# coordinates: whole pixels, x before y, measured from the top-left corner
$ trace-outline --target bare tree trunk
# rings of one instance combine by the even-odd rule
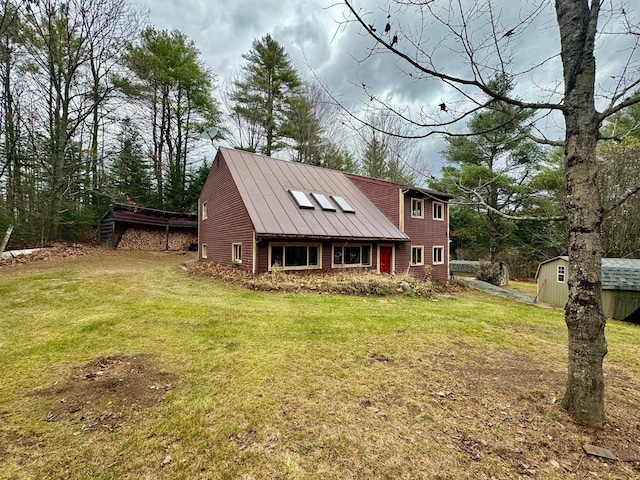
[[[587,425],[600,426],[604,424],[604,380],[602,364],[607,351],[607,345],[604,333],[606,321],[602,310],[600,277],[601,269],[601,230],[603,211],[597,191],[596,144],[599,137],[599,117],[594,105],[595,61],[593,50],[600,2],[593,1],[590,9],[588,3],[563,0],[556,0],[556,9],[561,36],[565,86],[565,102],[564,115],[566,126],[566,139],[565,146],[567,189],[566,206],[569,228],[569,296],[565,311],[565,319],[568,329],[568,373],[566,390],[562,404],[574,420]]]

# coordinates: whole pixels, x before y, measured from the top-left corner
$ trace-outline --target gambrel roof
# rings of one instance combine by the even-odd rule
[[[326,238],[350,240],[408,241],[409,237],[395,226],[349,179],[343,172],[273,158],[233,149],[220,148],[218,155],[222,157],[228,167],[252,222],[258,237],[309,238]],[[330,209],[323,209],[321,195],[329,202]],[[341,208],[340,198],[344,199],[352,210]]]

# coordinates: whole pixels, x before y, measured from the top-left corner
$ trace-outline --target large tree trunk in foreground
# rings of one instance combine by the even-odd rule
[[[593,53],[599,6],[599,2],[593,1],[590,9],[588,1],[555,0],[562,45],[561,54],[564,71],[565,92],[564,113],[566,128],[565,154],[566,158],[567,192],[566,205],[569,228],[569,296],[565,311],[565,319],[568,330],[568,373],[566,390],[562,404],[573,419],[580,423],[593,426],[602,426],[605,420],[604,411],[604,381],[602,363],[607,351],[607,345],[604,334],[605,320],[602,309],[600,276],[601,268],[601,227],[603,214],[597,190],[596,171],[596,144],[598,140],[600,120],[594,105],[595,61]]]

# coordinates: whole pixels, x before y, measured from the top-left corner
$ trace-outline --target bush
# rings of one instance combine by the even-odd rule
[[[215,278],[241,285],[252,290],[291,292],[308,291],[320,293],[333,293],[337,294],[383,296],[392,295],[415,295],[425,297],[431,297],[436,293],[455,293],[465,288],[460,282],[449,282],[419,281],[408,275],[387,276],[368,271],[359,271],[299,273],[291,273],[275,270],[269,273],[254,275],[230,266],[216,265],[212,263],[198,262],[193,262],[186,265],[188,271],[194,274]]]
[[[501,282],[501,274],[500,269],[498,264],[485,261],[481,261],[474,269],[477,279],[494,285],[499,286]]]

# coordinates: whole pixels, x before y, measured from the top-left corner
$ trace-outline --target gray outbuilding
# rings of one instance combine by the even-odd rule
[[[601,276],[603,309],[606,317],[621,320],[633,320],[640,316],[640,259],[608,258],[603,258]],[[541,263],[538,268],[536,276],[537,284],[537,300],[549,304],[564,307],[568,298],[568,290],[569,264],[567,256],[559,256]]]

